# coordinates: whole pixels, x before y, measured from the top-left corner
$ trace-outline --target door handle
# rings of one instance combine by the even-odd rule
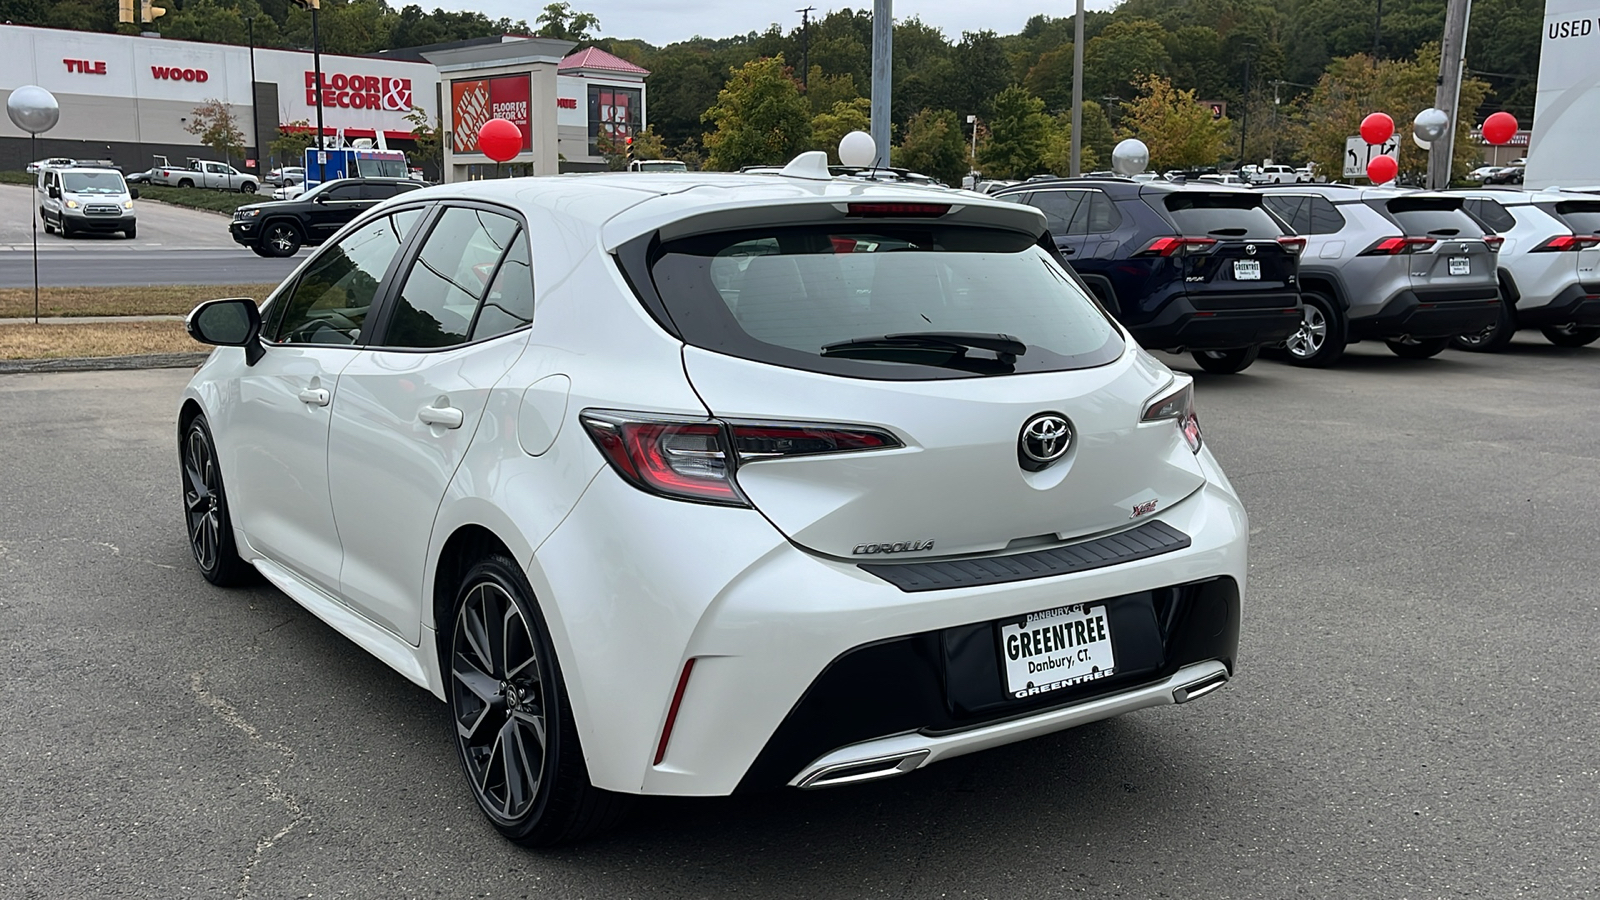
[[[463,413],[460,409],[448,406],[442,407],[429,406],[423,408],[419,413],[419,420],[431,426],[437,426],[452,429],[458,428],[463,424],[464,418]]]
[[[318,388],[316,389],[307,389],[301,390],[298,394],[299,399],[307,404],[321,407],[329,405],[330,399],[330,394],[328,390]]]

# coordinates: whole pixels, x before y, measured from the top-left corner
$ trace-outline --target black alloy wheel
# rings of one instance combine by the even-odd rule
[[[1600,326],[1582,326],[1568,325],[1549,327],[1541,329],[1546,339],[1556,346],[1570,348],[1583,347],[1600,339]]]
[[[545,623],[530,600],[532,594],[519,567],[505,556],[491,556],[469,569],[460,589],[448,640],[447,694],[457,754],[482,812],[503,836],[526,847],[545,846],[577,840],[613,825],[626,810],[629,798],[596,789],[590,784],[577,733]]]
[[[239,557],[234,539],[220,471],[211,434],[204,418],[198,415],[185,429],[180,449],[186,526],[193,555],[204,577],[214,585],[233,586],[252,581],[253,568]]]
[[[268,224],[261,238],[261,244],[273,257],[292,257],[300,249],[302,242],[299,230],[289,222],[279,221]]]
[[[1433,338],[1431,339],[1388,339],[1384,341],[1393,354],[1406,359],[1426,359],[1436,356],[1449,346],[1451,338]]]
[[[1450,339],[1450,346],[1458,350],[1473,352],[1498,352],[1509,344],[1517,329],[1514,314],[1509,303],[1502,297],[1497,320],[1482,331],[1476,333],[1459,335]]]
[[[1205,371],[1216,374],[1235,374],[1249,367],[1257,358],[1260,352],[1260,345],[1253,345],[1248,347],[1223,350],[1193,351],[1192,355],[1195,360]]]

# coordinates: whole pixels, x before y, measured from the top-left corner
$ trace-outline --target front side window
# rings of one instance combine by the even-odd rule
[[[841,223],[836,226],[770,227],[684,238],[664,244],[651,265],[654,284],[685,341],[704,349],[777,365],[855,377],[912,380],[1066,370],[1104,364],[1118,357],[1124,347],[1115,327],[1030,235],[1018,232],[936,225],[912,226]]]
[[[1027,203],[1045,214],[1048,230],[1053,234],[1067,234],[1074,215],[1085,195],[1085,191],[1038,191],[1028,196]]]
[[[400,348],[442,348],[473,340],[473,325],[480,303],[496,279],[500,263],[514,243],[520,243],[518,222],[511,217],[473,208],[455,207],[444,210],[434,225],[394,300],[394,308],[381,345]],[[506,310],[497,305],[496,318]]]
[[[370,221],[319,253],[288,294],[280,298],[281,310],[270,317],[276,320],[270,339],[283,343],[350,345],[356,342],[383,277],[405,237],[421,215],[421,210],[406,210]]]

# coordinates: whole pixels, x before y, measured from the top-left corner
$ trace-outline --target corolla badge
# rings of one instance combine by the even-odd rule
[[[1027,471],[1040,471],[1063,458],[1071,447],[1073,431],[1070,421],[1060,413],[1046,412],[1031,417],[1022,427],[1018,443],[1018,457],[1020,466]]]

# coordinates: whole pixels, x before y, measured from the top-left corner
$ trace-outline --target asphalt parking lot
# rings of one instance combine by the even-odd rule
[[[0,674],[0,897],[1038,897],[1319,898],[1594,897],[1600,890],[1600,723],[1600,585],[1600,348],[1561,350],[1528,333],[1497,357],[1452,353],[1415,363],[1362,343],[1336,369],[1315,372],[1262,361],[1241,376],[1198,376],[1201,424],[1252,514],[1252,564],[1238,679],[1192,706],[1157,709],[938,765],[898,780],[856,788],[731,799],[645,801],[621,832],[575,848],[536,854],[505,845],[477,813],[447,739],[445,708],[273,590],[218,591],[193,570],[180,521],[173,415],[187,370],[0,376],[0,615],[7,665]]]

